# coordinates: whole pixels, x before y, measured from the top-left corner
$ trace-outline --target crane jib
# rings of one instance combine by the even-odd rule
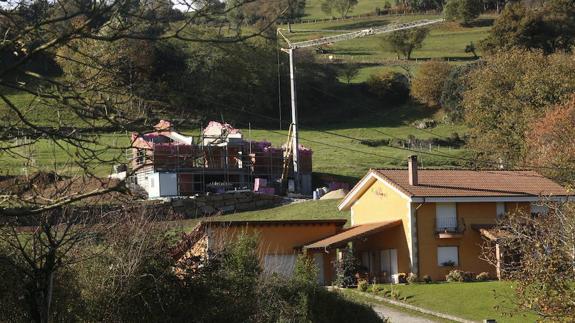
[[[365,29],[334,36],[323,37],[318,39],[293,43],[289,43],[289,48],[294,49],[309,47],[318,46],[330,43],[373,35],[420,27],[445,21],[442,19],[437,19],[435,20],[422,20],[406,23],[398,24],[376,28]]]

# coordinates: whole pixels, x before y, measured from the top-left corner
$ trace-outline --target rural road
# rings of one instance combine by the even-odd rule
[[[432,323],[436,321],[434,321],[407,313],[388,307],[381,305],[371,305],[374,310],[380,317],[389,319],[391,323]]]

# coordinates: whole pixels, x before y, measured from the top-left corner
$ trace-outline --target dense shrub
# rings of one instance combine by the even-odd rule
[[[475,279],[477,281],[486,281],[490,279],[489,273],[485,272],[482,272],[476,276]]]
[[[430,106],[439,106],[445,82],[449,77],[452,67],[447,62],[438,60],[431,60],[421,64],[417,73],[412,82],[412,86],[411,91],[414,98]]]
[[[478,0],[448,0],[444,7],[444,14],[447,20],[454,21],[459,21],[462,25],[466,25],[478,17],[481,13],[483,9],[483,5],[482,1]]]
[[[470,282],[474,280],[475,278],[475,274],[471,272],[465,272],[461,270],[451,270],[446,276],[446,280],[449,282]]]
[[[367,280],[363,279],[359,279],[357,285],[357,289],[363,292],[366,292],[368,288],[369,284]]]
[[[463,280],[463,272],[460,270],[451,270],[446,276],[446,281],[451,282],[462,282]]]
[[[336,277],[335,284],[340,287],[344,287],[354,286],[356,283],[356,279],[355,275],[359,270],[359,262],[355,258],[351,250],[346,249],[342,251],[342,255],[341,259],[335,261],[334,264],[336,273]]]
[[[401,104],[406,102],[409,97],[409,81],[405,75],[395,72],[381,72],[383,73],[372,74],[366,82],[369,92],[375,95],[388,104]]]

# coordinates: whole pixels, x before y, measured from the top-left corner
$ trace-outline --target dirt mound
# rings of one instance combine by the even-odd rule
[[[348,191],[349,190],[343,189],[339,189],[337,190],[331,191],[327,193],[320,198],[321,200],[338,199],[342,199],[347,195]]]
[[[116,179],[101,178],[84,176],[74,177],[67,177],[61,176],[53,172],[39,172],[29,176],[7,176],[0,178],[0,195],[7,195],[11,196],[16,200],[23,200],[28,203],[41,204],[49,204],[54,201],[65,199],[72,196],[93,192],[100,190],[113,189],[112,191],[100,195],[96,195],[82,200],[81,202],[94,203],[122,203],[128,200],[135,200],[133,196],[119,192],[124,189],[123,185],[119,187],[120,181]]]

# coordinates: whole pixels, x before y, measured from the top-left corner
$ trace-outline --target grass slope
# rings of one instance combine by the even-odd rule
[[[243,212],[221,216],[211,217],[205,219],[213,219],[231,221],[260,220],[300,220],[323,219],[344,219],[349,220],[350,216],[350,211],[338,211],[337,206],[342,200],[311,200],[301,202],[293,203],[278,207],[255,211]],[[199,221],[199,219],[188,219],[174,222],[174,227],[180,231],[189,232]]]
[[[374,13],[376,7],[383,8],[386,3],[392,4],[392,2],[388,0],[359,0],[357,5],[349,15],[361,15],[370,13]],[[332,18],[321,10],[321,6],[322,0],[307,0],[306,3],[305,14],[304,19],[321,19]],[[338,13],[333,12],[334,16]]]
[[[303,127],[300,133],[300,143],[313,149],[314,172],[350,177],[350,181],[357,180],[371,168],[377,168],[405,166],[407,156],[415,152],[391,147],[371,147],[361,144],[359,140],[373,140],[393,138],[406,138],[411,135],[420,138],[446,137],[455,131],[462,135],[467,130],[464,126],[441,124],[432,130],[418,130],[410,124],[413,120],[429,117],[441,118],[434,110],[416,104],[407,104],[403,106],[384,108],[377,110],[361,110],[362,107],[349,107],[357,110],[359,117],[346,120],[311,130]],[[24,156],[31,156],[34,162],[32,168],[64,171],[69,173],[81,170],[74,164],[74,148],[70,153],[46,140],[42,140],[31,148],[23,148],[18,152]],[[129,144],[129,135],[122,133],[101,136],[102,143],[119,147],[115,149],[102,149],[92,163],[92,171],[100,175],[109,175],[113,161],[124,159],[125,149]],[[466,150],[433,147],[431,152],[428,147],[423,147],[419,155],[424,167],[457,165]],[[245,138],[251,140],[266,140],[278,145],[285,143],[287,136],[287,131],[255,129],[250,132],[244,129]],[[4,173],[15,174],[22,174],[22,169],[26,164],[25,159],[19,156],[7,155],[0,155]],[[451,158],[436,156],[430,154],[440,154],[453,157]]]
[[[443,313],[449,314],[471,320],[480,321],[484,319],[495,319],[499,322],[536,322],[536,317],[529,313],[515,313],[511,303],[514,297],[513,283],[509,282],[493,281],[489,282],[459,283],[443,283],[421,284],[397,285],[390,287],[390,285],[381,285],[386,289],[395,288],[400,294],[400,298],[410,304]]]

